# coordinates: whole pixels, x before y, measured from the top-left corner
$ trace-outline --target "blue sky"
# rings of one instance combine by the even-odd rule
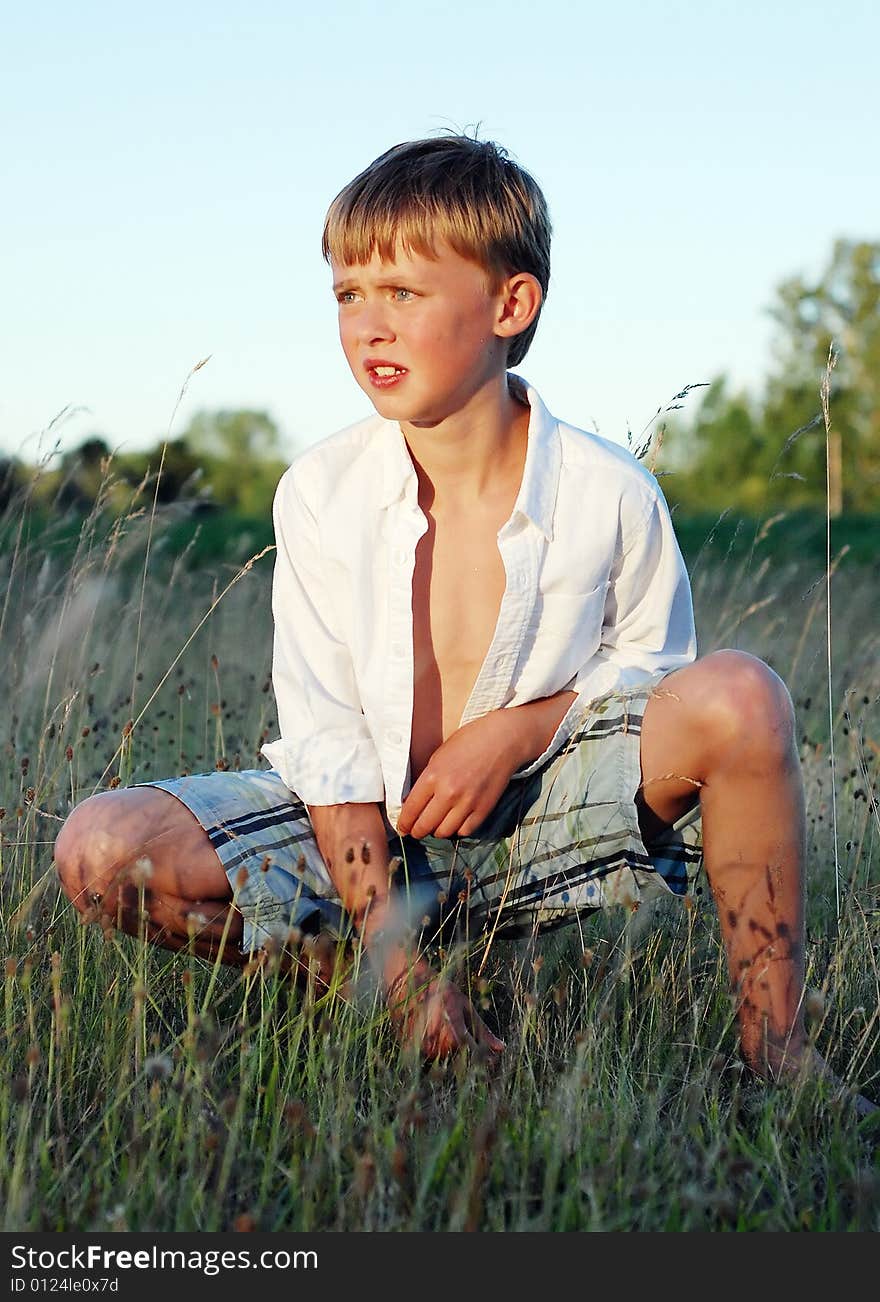
[[[765,311],[781,278],[820,271],[837,236],[880,238],[876,76],[880,7],[872,0],[851,0],[841,9],[814,0],[612,4],[479,0],[467,5],[389,2],[374,7],[338,0],[318,5],[154,0],[150,5],[35,3],[5,10],[0,66],[4,195],[0,219],[0,447],[32,459],[55,438],[39,434],[63,407],[84,408],[55,428],[65,447],[96,431],[116,446],[141,447],[165,434],[182,382],[198,359],[212,358],[191,380],[171,431],[178,434],[198,407],[253,406],[271,411],[292,452],[370,410],[341,358],[320,235],[326,205],[347,180],[391,144],[453,126],[499,140],[536,176],[548,196],[555,227],[552,285],[536,341],[521,368],[557,414],[618,439],[641,427],[679,387],[724,373],[757,390],[769,363],[773,327]]]

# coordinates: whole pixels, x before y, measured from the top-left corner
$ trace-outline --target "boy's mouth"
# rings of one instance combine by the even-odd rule
[[[370,359],[364,364],[371,384],[375,387],[384,389],[395,385],[408,373],[406,368],[400,367],[394,364]]]

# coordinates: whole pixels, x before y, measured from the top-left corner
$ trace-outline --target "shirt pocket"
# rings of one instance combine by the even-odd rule
[[[547,593],[541,595],[528,635],[530,647],[519,688],[525,688],[531,696],[548,695],[561,690],[597,651],[601,642],[605,603],[608,586],[607,581],[584,593]]]

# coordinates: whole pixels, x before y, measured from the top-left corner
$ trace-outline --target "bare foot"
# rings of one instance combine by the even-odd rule
[[[757,1070],[757,1074],[782,1082],[814,1079],[823,1081],[829,1085],[834,1098],[851,1105],[857,1117],[863,1119],[880,1111],[879,1107],[843,1081],[830,1067],[824,1058],[813,1048],[807,1047],[799,1055],[789,1052],[773,1070],[763,1071]]]

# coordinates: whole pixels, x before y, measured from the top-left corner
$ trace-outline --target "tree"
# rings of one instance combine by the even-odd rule
[[[662,458],[674,473],[663,481],[664,490],[671,502],[679,502],[687,508],[719,512],[734,500],[746,509],[761,509],[765,495],[770,455],[753,404],[745,392],[731,393],[725,376],[715,378],[708,387],[688,429],[682,431],[674,430],[669,443],[669,456]]]
[[[833,348],[837,360],[831,375],[832,466],[836,460],[840,467],[839,505],[858,510],[876,509],[880,475],[880,243],[837,240],[825,270],[814,284],[796,276],[780,284],[771,312],[780,329],[777,366],[767,383],[766,414],[768,420],[787,420],[794,430],[821,411],[819,389]],[[812,441],[822,444],[821,467],[822,488],[824,496],[824,423]]]
[[[672,440],[674,475],[665,483],[670,497],[687,509],[718,509],[729,505],[760,513],[772,509],[824,504],[826,495],[826,439],[820,392],[833,346],[836,362],[830,373],[830,460],[832,472],[831,510],[876,511],[880,484],[880,243],[838,240],[824,272],[814,284],[796,276],[781,283],[770,311],[778,326],[773,365],[760,398],[730,392],[723,376],[713,381],[689,426],[674,428]]]
[[[201,411],[194,416],[182,440],[204,467],[206,481],[217,504],[247,515],[262,516],[270,505],[276,484],[287,464],[278,427],[266,411],[242,410]]]
[[[27,475],[19,459],[0,455],[0,513],[5,512],[12,502],[17,498],[27,481]]]

